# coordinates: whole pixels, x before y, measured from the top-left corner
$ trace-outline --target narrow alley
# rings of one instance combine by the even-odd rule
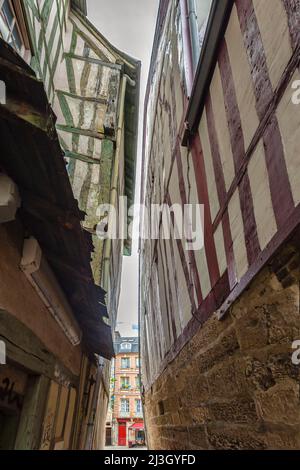
[[[48,450],[101,451],[115,455],[168,451],[191,452],[219,450],[300,450],[300,0],[125,0],[0,0],[0,450]]]

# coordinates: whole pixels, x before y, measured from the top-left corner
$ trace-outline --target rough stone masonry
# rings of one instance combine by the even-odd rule
[[[238,301],[234,304],[226,318],[221,322],[215,317],[211,318],[198,332],[155,383],[146,395],[146,418],[148,427],[149,447],[153,449],[292,449],[300,448],[300,366],[293,364],[292,357],[293,353],[292,344],[300,335],[299,290],[299,253],[291,246],[287,246],[269,267],[264,269]]]

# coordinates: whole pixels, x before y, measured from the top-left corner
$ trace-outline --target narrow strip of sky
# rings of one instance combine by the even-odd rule
[[[139,202],[142,140],[144,99],[151,55],[159,0],[88,0],[88,17],[104,36],[115,46],[121,50],[138,59],[142,62],[141,81],[141,94],[140,109],[137,172],[136,201]],[[133,253],[131,258],[124,258],[123,267],[122,285],[118,319],[119,323],[118,327],[122,335],[127,336],[131,335],[133,336],[137,335],[137,330],[131,327],[137,323],[138,313],[138,266],[137,243],[133,247]]]

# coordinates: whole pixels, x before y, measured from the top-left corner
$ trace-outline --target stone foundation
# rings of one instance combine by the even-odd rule
[[[233,449],[300,449],[300,366],[292,364],[292,342],[300,339],[299,287],[299,257],[297,251],[289,245],[276,257],[275,261],[262,272],[234,305],[223,321],[213,317],[200,329],[145,395],[145,407],[149,448],[154,450]]]

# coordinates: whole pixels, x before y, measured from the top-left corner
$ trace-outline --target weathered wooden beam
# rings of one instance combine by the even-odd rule
[[[42,112],[47,111],[48,104],[45,98],[44,100],[43,86],[42,82],[30,74],[17,64],[13,64],[4,58],[0,56],[0,71],[1,79],[5,82],[6,86],[7,96],[12,96],[14,95],[19,96],[22,101],[27,101],[34,107],[38,109]]]
[[[88,57],[85,57],[77,55],[70,53],[64,53],[64,57],[68,57],[72,59],[86,62],[97,65],[114,69],[121,71],[123,68],[123,66],[119,64],[102,61],[101,60]]]
[[[75,214],[61,207],[26,190],[19,186],[22,202],[22,208],[29,213],[39,219],[48,222],[54,222],[65,228],[70,230],[80,229],[79,220],[84,220],[85,213],[78,210],[78,214]]]
[[[0,309],[0,323],[1,327],[0,340],[4,341],[6,346],[6,353],[8,362],[12,361],[13,363],[18,364],[34,374],[43,375],[49,378],[58,380],[57,370],[60,370],[62,376],[68,379],[72,384],[76,385],[78,380],[50,351],[48,351],[42,341],[36,336],[34,332],[16,318],[11,314],[5,310]]]
[[[115,142],[115,137],[109,136],[107,135],[103,132],[95,132],[80,128],[76,128],[69,126],[58,124],[56,126],[58,130],[74,134],[78,134],[90,137],[92,137],[99,140],[111,140],[109,141]]]
[[[49,117],[39,111],[26,102],[20,100],[13,97],[13,98],[8,96],[7,101],[5,106],[12,114],[34,126],[46,133],[48,132],[49,122]]]
[[[23,406],[15,444],[15,450],[38,450],[40,444],[42,424],[46,402],[48,389],[51,381],[45,376],[34,376],[29,378],[27,389]]]
[[[65,156],[68,158],[69,158],[82,161],[89,164],[93,164],[100,165],[100,160],[79,153],[66,150],[65,152]]]
[[[12,100],[9,97],[7,100],[7,104],[0,107],[0,116],[1,120],[11,122],[19,126],[24,126],[24,130],[27,126],[27,132],[33,132],[35,129],[43,133],[46,133],[48,125],[48,121],[40,114],[28,105],[20,102],[16,105],[16,101]]]
[[[59,94],[66,96],[71,98],[94,103],[98,103],[106,105],[108,104],[108,100],[106,98],[98,97],[100,98],[84,96],[76,94],[61,90],[56,90],[56,93]]]
[[[54,265],[55,267],[69,275],[71,278],[75,279],[80,282],[88,283],[92,283],[93,279],[91,275],[87,274],[86,270],[81,267],[82,268],[74,268],[74,265],[69,264],[64,261],[59,257],[53,253],[52,253],[47,250],[42,251],[49,262],[49,263]]]

